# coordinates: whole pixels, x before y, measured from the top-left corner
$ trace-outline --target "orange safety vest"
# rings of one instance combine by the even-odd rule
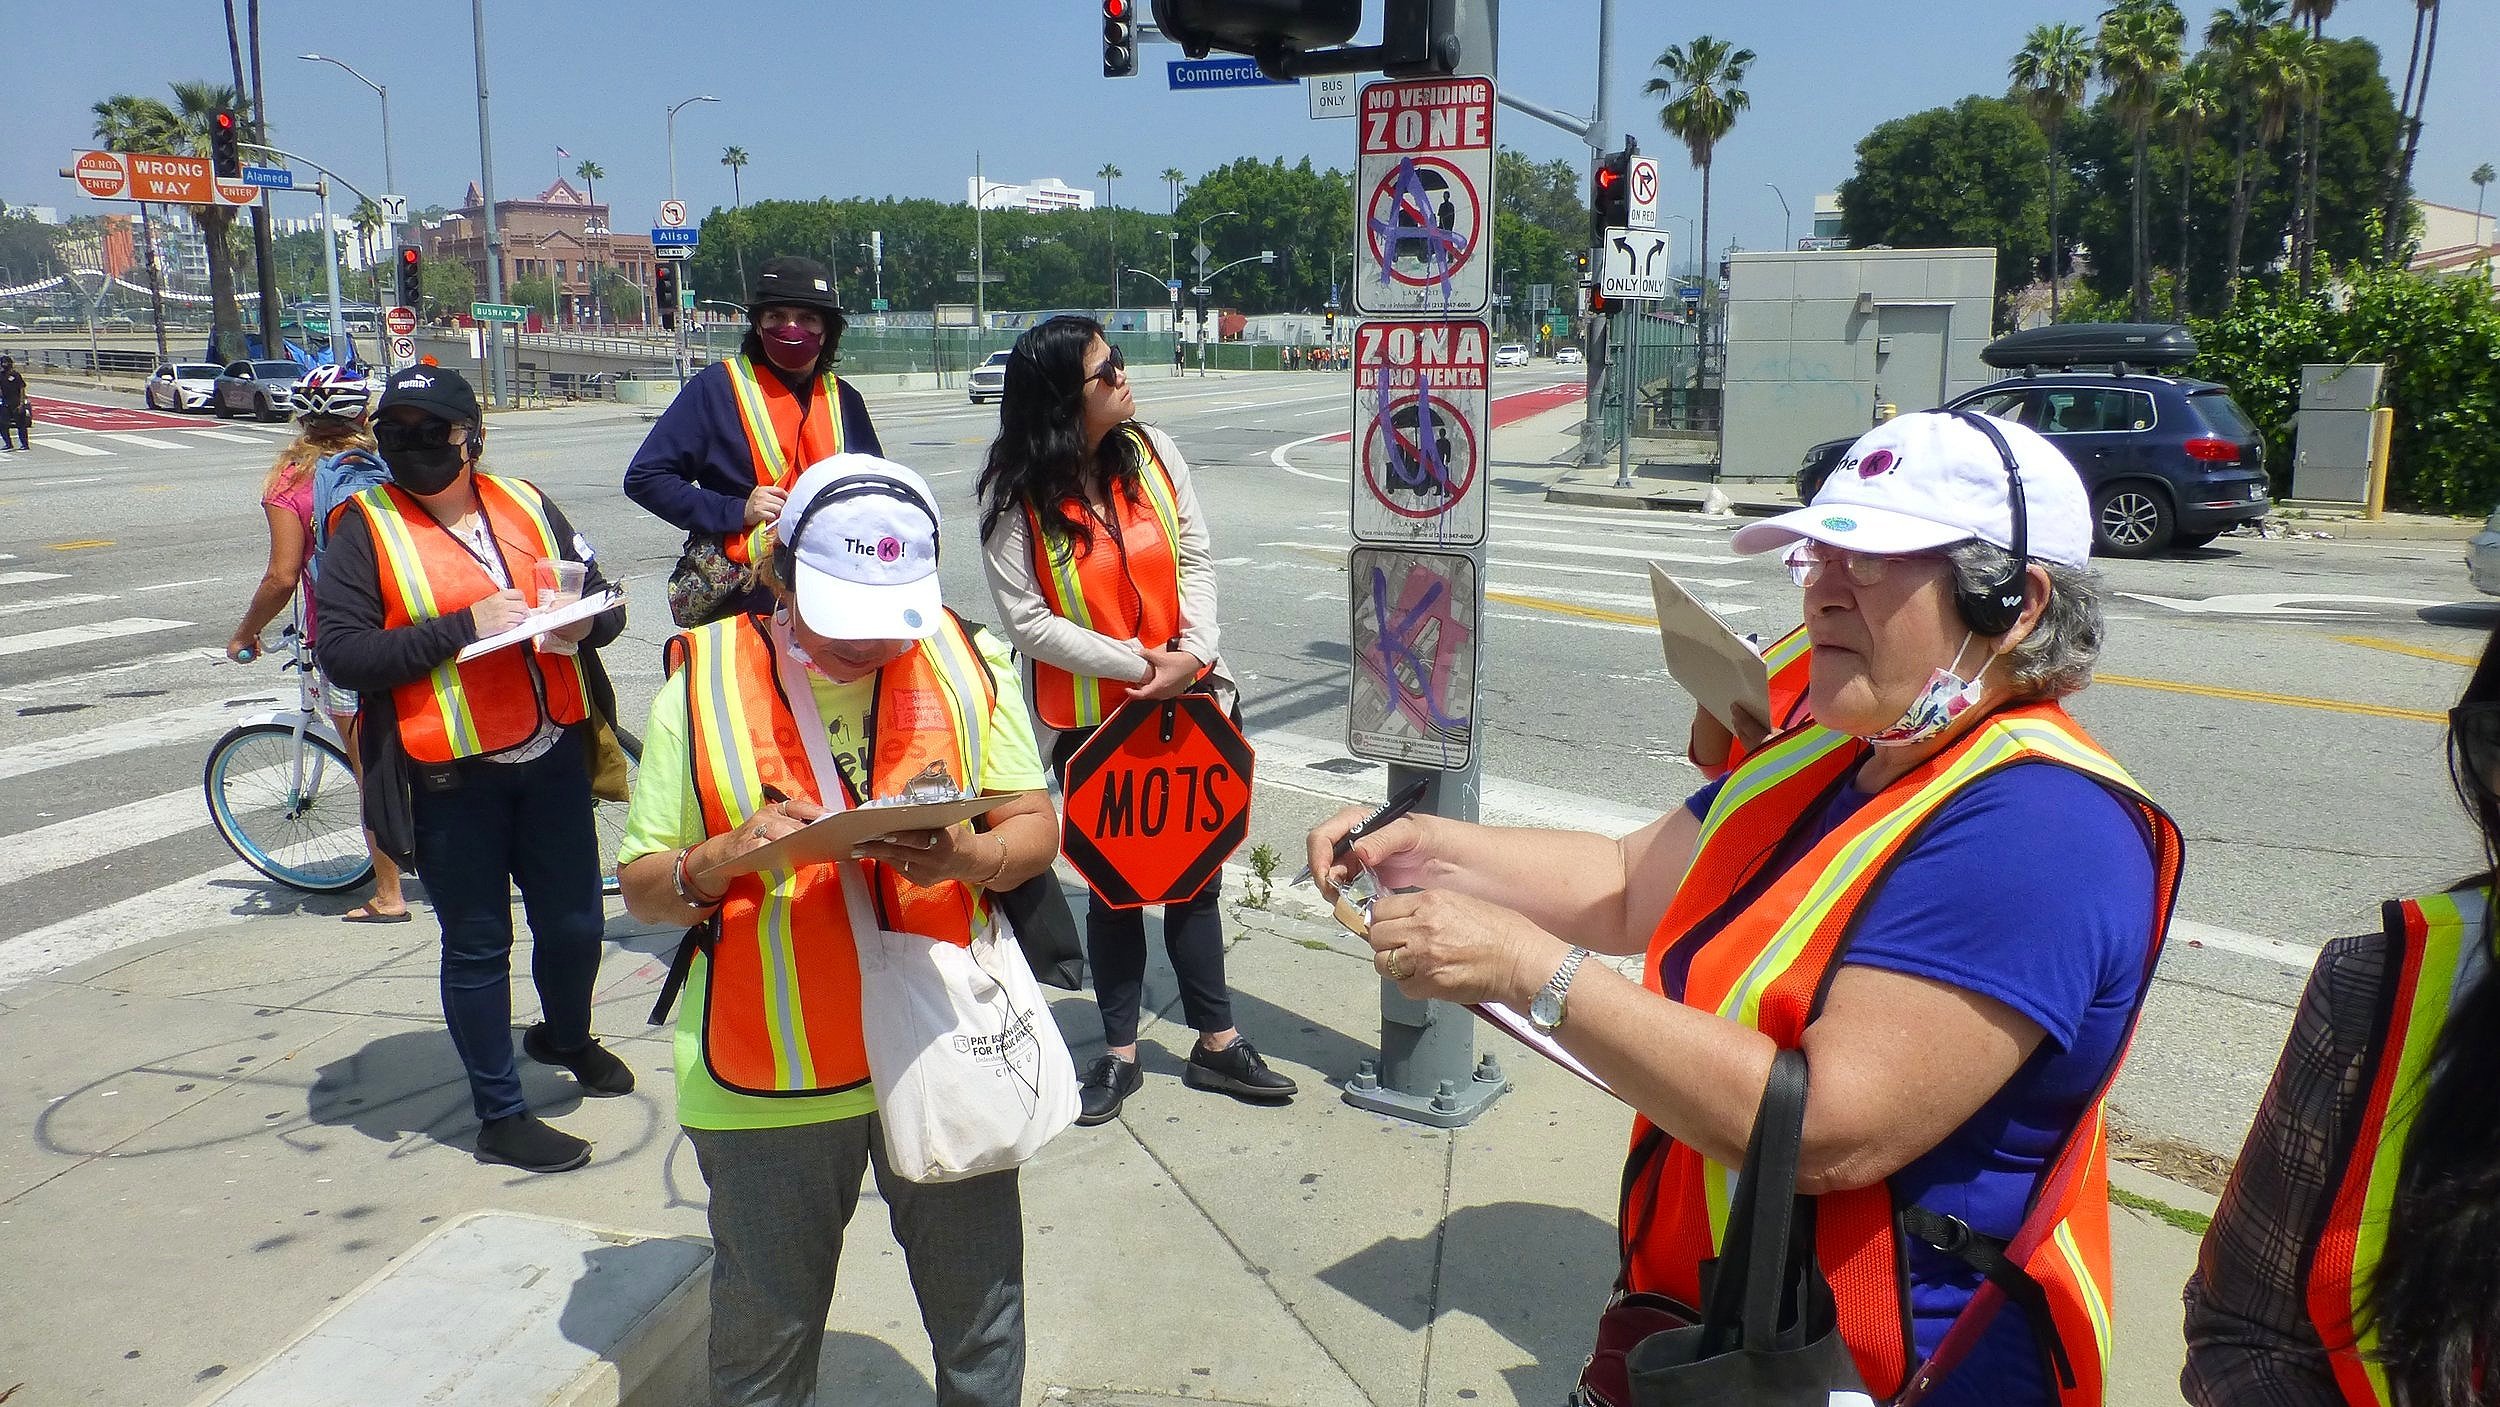
[[[584,679],[577,656],[544,653],[526,642],[463,661],[446,660],[423,678],[396,686],[393,695],[403,749],[413,761],[435,764],[501,752],[527,742],[543,718],[532,672],[544,683],[545,718],[565,726],[586,718]],[[351,501],[363,513],[374,541],[387,629],[396,629],[458,612],[501,589],[470,550],[412,496],[392,483],[366,489]],[[563,556],[540,491],[524,480],[479,473],[474,480],[478,499],[511,582],[527,592],[538,560]]]
[[[1775,736],[1805,721],[1809,715],[1808,698],[1810,683],[1811,643],[1802,623],[1761,652],[1768,672],[1768,702],[1772,717],[1766,720]],[[1712,779],[1727,775],[1751,753],[1741,737],[1732,741],[1727,758],[1715,768],[1699,768]]]
[[[1041,595],[1052,612],[1083,628],[1116,639],[1163,649],[1180,634],[1180,528],[1176,489],[1148,437],[1131,428],[1144,457],[1136,489],[1116,485],[1109,496],[1115,527],[1097,531],[1082,550],[1029,505],[1026,515]],[[1097,725],[1124,703],[1133,681],[1079,675],[1036,658],[1032,660],[1034,710],[1045,725],[1059,732]],[[1063,511],[1090,512],[1082,500],[1070,499]]]
[[[1693,860],[1651,942],[1644,983],[1663,993],[1664,958],[1680,945],[1696,940],[1682,990],[1665,995],[1769,1036],[1782,1048],[1800,1047],[1865,904],[1945,802],[1970,783],[2009,765],[2056,765],[2083,772],[2135,808],[2152,836],[2158,893],[2143,971],[2148,987],[2176,894],[2182,848],[2177,828],[2059,706],[2040,703],[2001,711],[1879,794],[1807,851],[1715,932],[1699,937],[1798,825],[1815,815],[1869,754],[1864,742],[1812,724],[1775,738],[1729,777],[1705,817]],[[2045,1173],[2006,1255],[2045,1291],[2053,1330],[2076,1381],[2058,1390],[2061,1407],[2099,1405],[2111,1345],[2105,1113],[2102,1103],[2115,1063]],[[1864,1381],[1878,1400],[1890,1400],[1910,1385],[1916,1362],[1904,1240],[1892,1187],[1879,1184],[1817,1197],[1816,1245],[1837,1302],[1840,1326]],[[1626,1287],[1702,1304],[1702,1266],[1720,1253],[1734,1174],[1638,1118],[1625,1192]],[[1937,1355],[1945,1372],[2001,1299],[1995,1285],[1986,1282]]]
[[[712,1079],[732,1092],[771,1096],[824,1094],[858,1086],[870,1077],[861,1028],[859,966],[840,878],[832,864],[734,878],[718,911],[717,939],[709,948],[701,1047]],[[817,778],[795,715],[781,689],[775,649],[762,616],[738,614],[676,636],[667,653],[671,669],[686,679],[691,766],[707,836],[734,831],[766,803],[766,785],[794,798],[820,799],[847,782]],[[941,630],[880,670],[876,678],[870,786],[874,795],[893,795],[934,761],[944,763],[950,776],[977,788],[985,731],[997,697],[988,669],[962,623],[949,612]],[[956,880],[918,887],[882,864],[866,865],[881,923],[894,930],[966,946],[989,921],[988,902],[978,890]]]
[[[2465,890],[2387,904],[2385,929],[2397,959],[2380,1018],[2381,1035],[2364,1056],[2368,1101],[2341,1170],[2330,1182],[2335,1191],[2307,1273],[2308,1308],[2345,1401],[2356,1407],[2392,1407],[2393,1395],[2377,1356],[2380,1329],[2362,1312],[2384,1251],[2386,1233],[2402,1181],[2405,1154],[2440,1036],[2456,1001],[2486,977],[2491,960],[2487,896]]]
[[[759,373],[747,356],[739,355],[724,361],[737,411],[749,445],[755,481],[759,487],[785,487],[806,468],[843,451],[843,421],[838,378],[827,371],[806,404],[776,375]],[[726,555],[743,565],[756,556],[752,533],[732,533],[723,545]],[[768,532],[771,525],[765,523],[758,532]]]

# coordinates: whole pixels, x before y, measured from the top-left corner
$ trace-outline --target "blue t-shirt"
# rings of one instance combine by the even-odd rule
[[[2003,1240],[2015,1233],[2035,1184],[2116,1058],[2141,992],[2156,891],[2150,840],[2139,814],[2096,780],[2060,765],[2017,764],[1983,777],[1946,802],[1868,900],[1842,961],[1920,976],[2001,1001],[2041,1027],[2047,1037],[2004,1088],[1940,1144],[1893,1175],[1890,1183],[1903,1198]],[[2010,1306],[1999,1312],[1980,1344],[1927,1400],[1930,1404],[2005,1407],[2053,1400],[2026,1318]],[[1916,1349],[1928,1356],[1974,1292],[1980,1277],[1960,1260],[1911,1241],[1909,1263]],[[1848,784],[1790,848],[1790,859],[1846,821],[1871,798]],[[1703,816],[1722,785],[1715,782],[1687,800],[1687,809]],[[1680,992],[1688,964],[1669,957],[1666,990]]]

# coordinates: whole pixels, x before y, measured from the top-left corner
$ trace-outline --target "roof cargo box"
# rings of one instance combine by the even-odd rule
[[[2193,360],[2199,350],[2187,326],[2173,324],[2081,323],[2050,325],[2018,331],[1996,339],[1981,351],[1981,360],[1991,367],[2008,370],[2124,365],[2131,368],[2175,367]]]

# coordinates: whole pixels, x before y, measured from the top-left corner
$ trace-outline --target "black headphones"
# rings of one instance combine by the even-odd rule
[[[2011,561],[1999,575],[1974,589],[1963,589],[1957,571],[1955,597],[1958,612],[1972,632],[1985,636],[1998,636],[2013,628],[2021,617],[2028,563],[2026,499],[2017,461],[2005,437],[1987,417],[1961,408],[1947,412],[1981,432],[1998,451],[2007,476],[2012,525]]]
[[[942,542],[938,530],[938,516],[932,504],[907,484],[882,474],[859,473],[840,477],[817,492],[800,516],[786,540],[777,542],[770,558],[770,572],[785,591],[795,590],[795,564],[797,548],[814,517],[832,503],[863,497],[884,497],[907,503],[928,517],[936,550],[942,560]]]

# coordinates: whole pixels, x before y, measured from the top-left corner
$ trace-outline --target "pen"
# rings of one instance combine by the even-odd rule
[[[1422,799],[1428,787],[1428,780],[1417,780],[1384,806],[1357,823],[1335,842],[1332,848],[1332,860],[1343,858],[1356,840],[1408,815]],[[1306,865],[1292,883],[1298,884],[1311,881],[1314,877],[1310,868]]]

